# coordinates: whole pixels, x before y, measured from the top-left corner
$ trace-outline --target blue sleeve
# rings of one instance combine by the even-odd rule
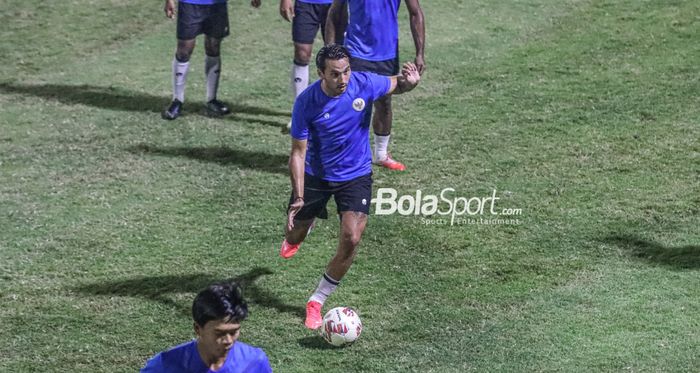
[[[391,86],[391,78],[387,76],[384,76],[372,73],[368,73],[367,76],[371,87],[372,93],[372,100],[376,100],[384,96],[388,93]]]
[[[292,112],[292,123],[291,127],[290,134],[294,139],[301,140],[306,140],[308,137],[308,124],[307,120],[305,116],[305,102],[306,95],[300,95],[296,100]]]
[[[145,366],[140,370],[140,373],[162,373],[164,372],[162,363],[161,354],[159,353],[152,358],[147,361]]]

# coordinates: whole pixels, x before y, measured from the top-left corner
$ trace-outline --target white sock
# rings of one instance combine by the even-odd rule
[[[181,102],[184,102],[184,96],[186,79],[189,66],[189,62],[180,62],[174,57],[172,65],[172,71],[173,93],[173,100],[177,99]]]
[[[221,60],[220,56],[213,57],[207,55],[205,58],[205,68],[206,86],[207,102],[216,99],[219,84],[221,65]]]
[[[291,89],[296,99],[302,91],[307,88],[309,79],[309,69],[308,65],[298,65],[295,61],[292,66],[291,75]]]
[[[326,273],[324,273],[315,292],[311,296],[308,301],[314,301],[319,302],[322,306],[329,295],[330,296],[334,291],[338,285],[339,281],[333,279]]]
[[[375,134],[374,137],[374,153],[375,161],[381,161],[386,159],[388,151],[388,146],[390,138],[390,135],[382,136]]]

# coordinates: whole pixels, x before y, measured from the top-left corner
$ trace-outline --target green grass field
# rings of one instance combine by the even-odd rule
[[[457,196],[488,196],[496,188],[500,206],[522,210],[519,225],[426,225],[420,216],[372,216],[356,262],[325,308],[346,304],[358,309],[365,327],[361,339],[349,348],[333,349],[301,324],[304,305],[335,248],[338,230],[336,218],[321,223],[290,262],[277,258],[290,186],[286,165],[290,140],[279,132],[289,119],[291,101],[287,82],[292,53],[290,26],[278,16],[276,1],[267,1],[256,11],[245,1],[230,0],[232,36],[224,42],[221,98],[232,104],[235,114],[219,120],[202,115],[204,92],[202,44],[197,47],[188,79],[186,115],[174,122],[162,121],[159,112],[170,99],[170,64],[175,47],[174,23],[163,16],[161,1],[64,0],[54,1],[1,0],[0,13],[0,372],[133,372],[158,351],[194,337],[189,310],[194,293],[211,282],[234,278],[242,283],[252,311],[240,339],[265,349],[276,372],[512,372],[539,371],[700,372],[700,2],[688,0],[472,0],[423,1],[427,30],[427,70],[421,87],[396,99],[392,153],[410,168],[404,174],[375,169],[375,188],[396,188],[401,194],[433,193],[453,187]],[[407,59],[414,53],[403,5],[401,54]]]

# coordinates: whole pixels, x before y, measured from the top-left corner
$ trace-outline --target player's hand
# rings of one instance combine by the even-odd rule
[[[417,68],[420,75],[422,75],[424,72],[425,68],[425,64],[424,57],[422,56],[417,56],[415,59],[415,64]]]
[[[260,7],[261,3],[261,0],[251,0],[251,6],[255,7],[256,8]]]
[[[421,78],[419,71],[417,67],[414,63],[410,62],[404,63],[402,68],[401,73],[404,77],[408,83],[414,86],[417,85]]]
[[[287,230],[290,231],[293,229],[294,225],[294,219],[296,215],[301,209],[304,205],[304,200],[300,198],[298,198],[289,206],[288,215]]]
[[[175,5],[173,0],[167,0],[165,1],[164,10],[165,14],[167,18],[173,19],[176,13],[175,9]]]
[[[294,16],[294,8],[292,4],[292,0],[280,0],[280,2],[279,11],[282,18],[290,22],[291,22]]]

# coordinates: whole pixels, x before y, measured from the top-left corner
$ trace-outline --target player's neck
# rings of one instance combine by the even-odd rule
[[[321,80],[321,84],[320,85],[321,89],[326,96],[333,98],[340,96],[343,93],[335,94],[327,87],[325,80]]]
[[[197,343],[197,349],[200,357],[204,363],[209,369],[214,371],[218,370],[223,367],[227,357],[229,350],[221,356],[214,355],[204,350],[203,349],[200,343]]]

